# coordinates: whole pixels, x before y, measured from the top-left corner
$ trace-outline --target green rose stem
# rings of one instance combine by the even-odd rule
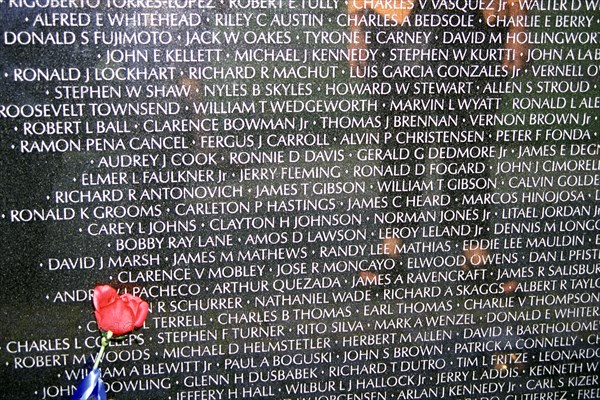
[[[96,359],[93,367],[94,369],[98,368],[100,362],[103,356],[106,347],[108,346],[109,342],[113,335],[113,331],[107,331],[106,335],[103,335],[102,338],[101,343],[101,347]]]

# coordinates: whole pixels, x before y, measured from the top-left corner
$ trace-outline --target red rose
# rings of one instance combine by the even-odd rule
[[[98,286],[94,289],[93,302],[95,309],[95,315],[99,328],[103,331],[110,331],[116,336],[120,336],[130,332],[142,326],[147,316],[149,307],[148,303],[137,297],[127,293],[119,296],[116,290],[110,286],[106,285]]]

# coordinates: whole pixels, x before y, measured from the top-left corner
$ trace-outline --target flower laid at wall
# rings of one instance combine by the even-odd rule
[[[98,323],[98,327],[104,332],[111,332],[116,336],[122,336],[138,328],[142,327],[148,313],[148,303],[137,297],[127,293],[119,295],[115,289],[107,285],[98,286],[94,289],[93,302],[95,309],[95,316]]]
[[[94,366],[90,372],[78,386],[72,397],[72,400],[86,400],[93,397],[99,400],[106,400],[106,393],[99,366],[100,362],[111,339],[117,339],[131,332],[135,329],[142,327],[147,316],[149,308],[149,304],[138,297],[127,294],[119,295],[115,289],[107,285],[101,285],[94,288],[93,301],[98,328],[102,331],[101,347],[95,360]]]

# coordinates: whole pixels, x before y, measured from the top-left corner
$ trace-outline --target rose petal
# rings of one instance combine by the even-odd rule
[[[99,327],[104,331],[112,331],[115,336],[119,336],[128,333],[134,329],[134,315],[132,311],[120,298],[116,301],[101,310],[96,312],[96,315],[100,314],[100,318],[98,320]]]
[[[141,299],[135,297],[127,293],[122,295],[121,294],[121,299],[127,307],[131,310],[134,315],[136,315],[137,310],[139,302]]]
[[[119,297],[115,289],[108,285],[102,285],[100,286],[96,286],[94,290],[93,299],[94,309],[98,310],[103,308],[117,300]]]
[[[143,324],[146,318],[148,313],[149,307],[148,303],[144,301],[140,298],[129,294],[123,294],[121,297],[122,299],[131,309],[135,318],[134,325],[137,329],[144,325]]]
[[[147,316],[148,315],[149,307],[148,303],[144,301],[142,301],[139,306],[138,311],[136,315],[137,317],[134,322],[135,327],[138,328],[142,327]]]
[[[102,327],[106,325],[106,323],[104,323],[102,314],[98,311],[95,311],[95,316],[97,323],[98,327],[100,330],[104,330]]]
[[[135,301],[135,299],[139,299],[139,297],[134,296],[129,293],[125,293],[120,295],[121,300],[122,300],[127,303],[128,302]]]

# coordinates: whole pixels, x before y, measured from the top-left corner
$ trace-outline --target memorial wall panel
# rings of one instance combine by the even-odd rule
[[[432,399],[529,400],[600,399],[600,122],[599,0],[0,0],[0,226],[2,253],[0,304],[0,399],[70,399],[98,360],[108,399],[216,399],[369,400]],[[142,327],[119,339],[111,338],[101,358],[97,356],[103,340],[94,311],[93,292],[101,284],[146,300],[150,310]]]

